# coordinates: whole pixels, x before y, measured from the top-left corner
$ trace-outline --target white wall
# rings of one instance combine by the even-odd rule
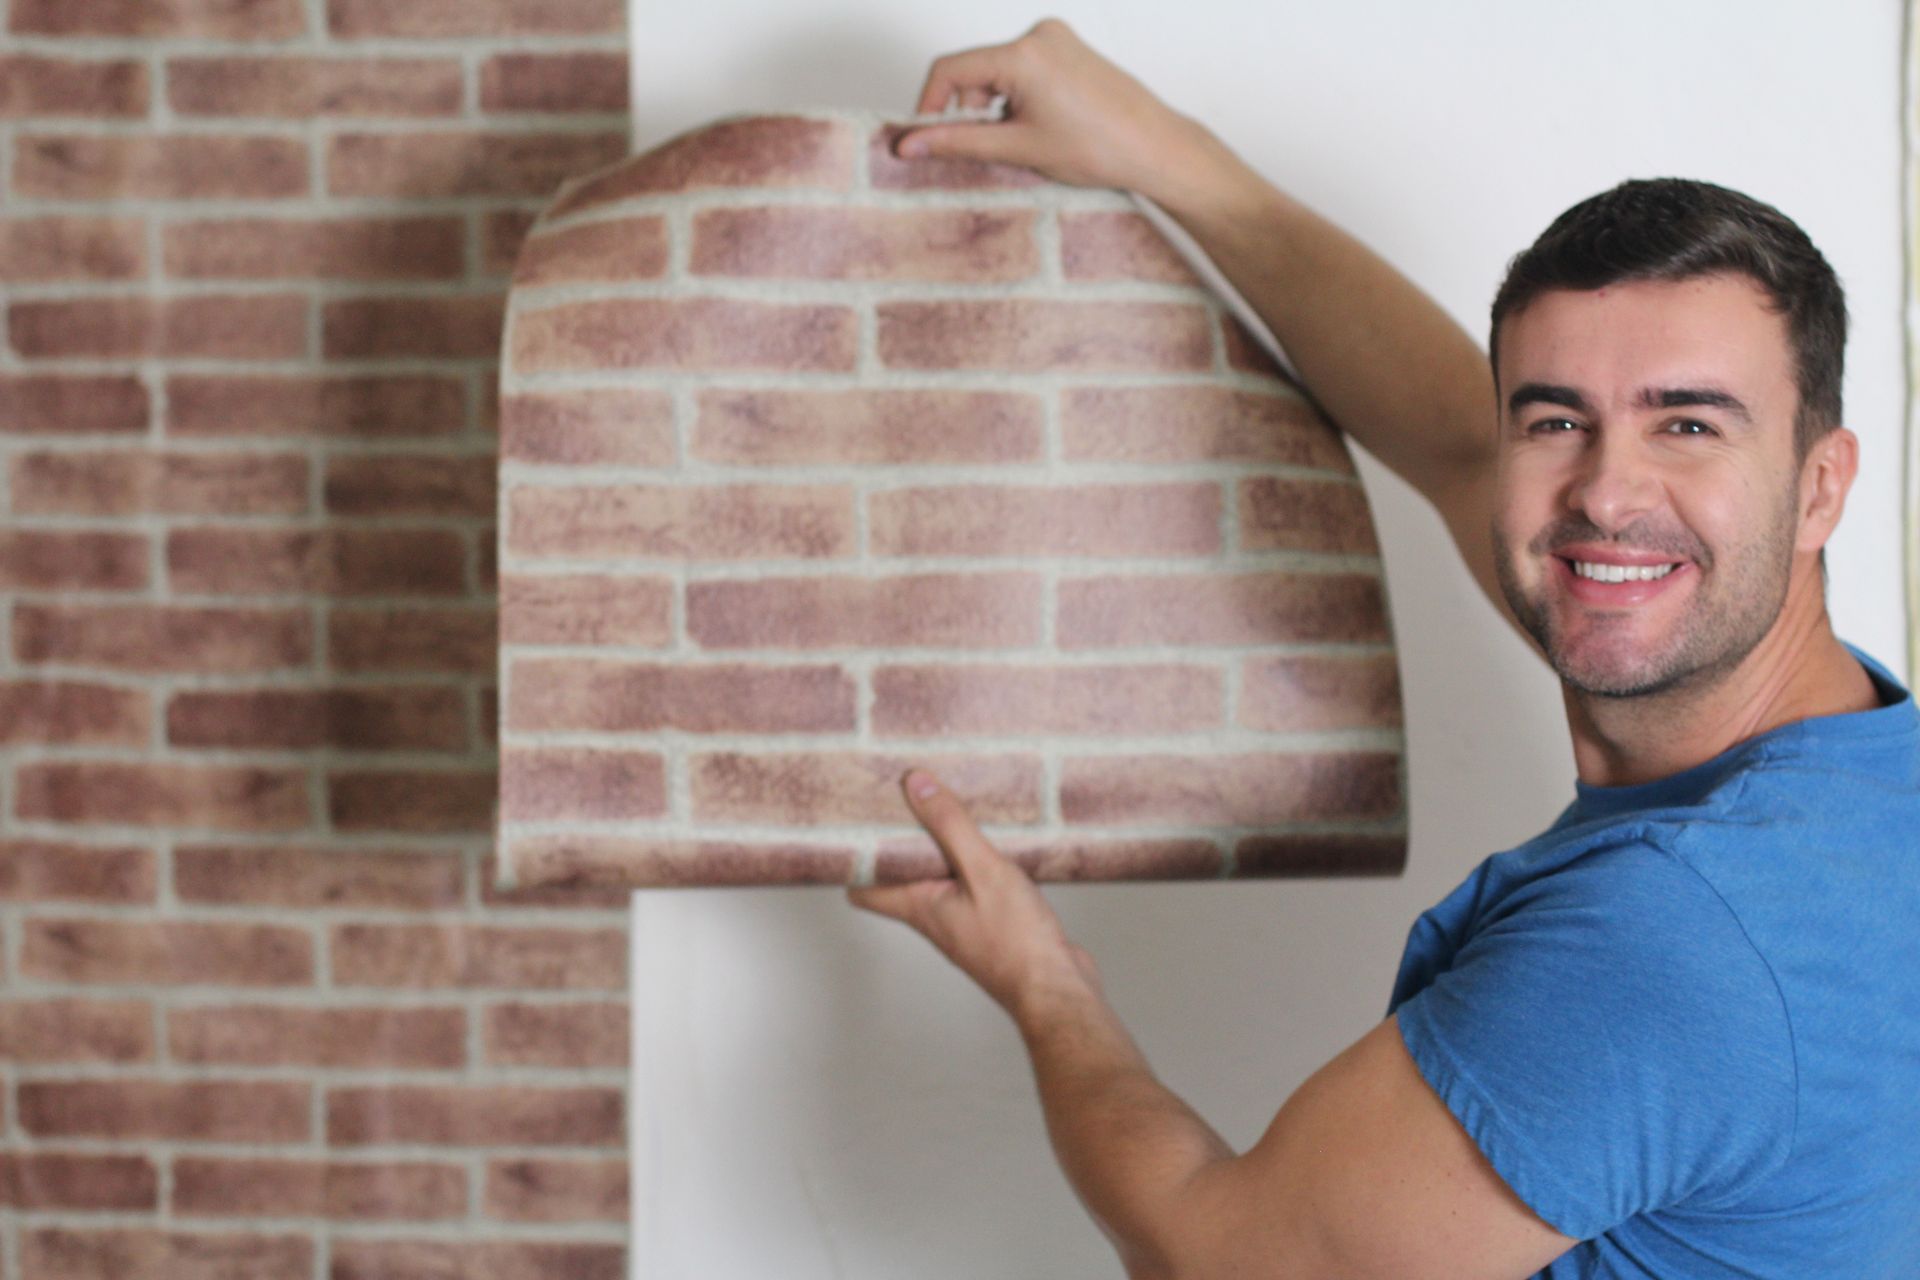
[[[1845,398],[1865,463],[1830,555],[1832,608],[1842,634],[1904,673],[1899,506],[1902,399],[1898,0],[1815,6],[1797,0],[1621,0],[1579,7],[1528,0],[1349,0],[1316,6],[1247,0],[1067,0],[1052,9],[1180,108],[1200,117],[1281,184],[1354,230],[1419,280],[1476,335],[1505,262],[1567,204],[1628,176],[1676,174],[1717,180],[1775,203],[1809,230],[1848,286],[1854,323]],[[1020,1048],[1001,1015],[913,935],[850,909],[835,891],[641,893],[635,910],[634,1274],[648,1279],[1113,1275],[1111,1256],[1052,1166]],[[1413,844],[1408,874],[1396,881],[1058,888],[1048,893],[1103,966],[1111,995],[1160,1072],[1235,1144],[1249,1143],[1303,1077],[1380,1019],[1407,926],[1486,855],[1534,834],[1571,796],[1572,765],[1555,683],[1476,595],[1435,518],[1404,488],[1362,459],[1383,540],[1408,697]],[[635,0],[632,24],[638,145],[722,113],[824,104],[910,111],[928,60],[944,50],[1012,38],[1040,14],[1004,0],[948,6],[881,0],[709,0],[693,6]]]

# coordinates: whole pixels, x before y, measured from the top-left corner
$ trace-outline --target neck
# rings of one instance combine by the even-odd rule
[[[1779,618],[1756,647],[1732,669],[1641,697],[1605,698],[1563,687],[1579,779],[1590,786],[1621,786],[1656,780],[1701,764],[1746,739],[1801,719],[1866,710],[1880,704],[1870,677],[1832,632],[1817,571],[1797,574]]]

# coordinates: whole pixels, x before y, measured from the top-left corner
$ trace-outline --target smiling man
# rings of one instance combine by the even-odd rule
[[[1011,1014],[1030,1052],[1050,1134],[1066,1174],[1134,1277],[1688,1277],[1911,1277],[1920,1266],[1920,725],[1906,689],[1831,631],[1821,557],[1857,469],[1857,439],[1839,423],[1845,304],[1831,269],[1798,227],[1770,206],[1705,182],[1633,181],[1574,206],[1513,262],[1493,306],[1492,362],[1429,299],[1363,246],[1262,180],[1213,138],[1050,20],[1017,41],[936,61],[919,110],[1007,100],[1002,121],[928,126],[902,138],[901,152],[1027,164],[1059,180],[1140,190],[1177,217],[1274,329],[1328,415],[1434,503],[1476,579],[1561,676],[1578,775],[1574,800],[1544,834],[1488,860],[1412,927],[1385,1019],[1288,1097],[1258,1144],[1237,1154],[1155,1078],[1102,994],[1094,960],[1070,941],[1034,883],[984,839],[958,798],[918,769],[902,779],[910,806],[949,857],[952,880],[852,891],[855,902],[918,928]]]

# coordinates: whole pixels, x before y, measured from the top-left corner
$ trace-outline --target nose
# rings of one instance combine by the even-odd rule
[[[1632,432],[1596,429],[1582,452],[1568,488],[1567,503],[1570,510],[1581,513],[1596,526],[1612,534],[1627,527],[1660,505],[1662,489],[1652,460],[1647,457],[1639,439]]]

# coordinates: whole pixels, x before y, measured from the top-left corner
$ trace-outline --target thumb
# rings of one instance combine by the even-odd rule
[[[1031,125],[1009,120],[993,122],[973,122],[922,126],[904,132],[896,141],[896,154],[906,159],[929,158],[965,160],[1033,167],[1038,157],[1036,131]]]

